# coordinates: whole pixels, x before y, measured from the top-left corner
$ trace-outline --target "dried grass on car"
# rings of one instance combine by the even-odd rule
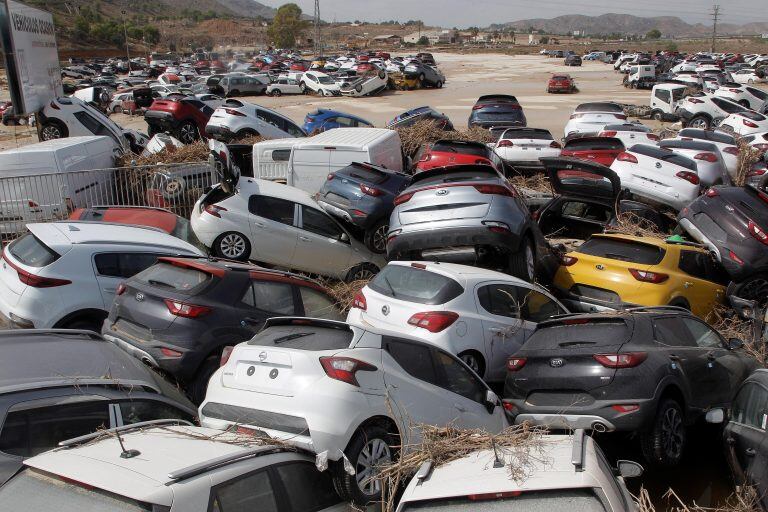
[[[489,131],[475,127],[468,130],[459,130],[445,131],[439,128],[435,121],[426,120],[420,121],[411,126],[396,129],[400,137],[405,155],[412,157],[416,154],[417,150],[425,143],[441,140],[460,140],[486,143],[493,142],[493,138]]]
[[[752,166],[762,159],[764,152],[761,151],[751,146],[741,139],[737,138],[737,145],[739,149],[738,164],[737,172],[734,181],[734,185],[739,186],[744,186],[747,182],[747,178]]]
[[[738,316],[733,309],[725,306],[716,304],[707,316],[705,320],[726,340],[733,338],[741,340],[744,344],[742,350],[748,355],[753,358],[763,367],[768,368],[768,345],[761,339],[755,335],[752,321],[743,319]]]
[[[525,189],[526,188],[537,192],[546,193],[551,193],[552,191],[548,177],[541,173],[538,173],[527,176],[521,175],[510,176],[509,181],[517,188]]]
[[[117,165],[121,167],[138,166],[144,166],[160,164],[202,162],[207,161],[209,152],[207,143],[202,141],[196,141],[194,143],[180,147],[168,147],[156,153],[146,156],[138,156],[130,153],[122,156],[118,161]]]
[[[343,314],[346,314],[351,308],[355,296],[362,288],[368,284],[369,280],[358,280],[347,283],[328,279],[320,279],[321,284],[327,289],[331,296],[335,301],[336,305]]]
[[[668,502],[663,510],[670,512],[761,512],[759,495],[753,487],[745,486],[738,486],[733,494],[724,500],[722,505],[715,507],[703,507],[695,503],[687,504],[671,489],[662,497]],[[637,497],[639,512],[656,512],[657,508],[653,503],[648,492],[645,488],[641,488],[639,495]]]
[[[606,229],[606,232],[613,234],[620,234],[639,237],[658,239],[664,241],[670,234],[660,231],[656,225],[648,220],[641,217],[632,212],[624,212],[617,215],[617,222],[613,225]]]

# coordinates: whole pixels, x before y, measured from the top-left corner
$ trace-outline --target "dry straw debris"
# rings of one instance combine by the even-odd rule
[[[400,137],[405,156],[413,157],[417,151],[424,143],[433,142],[440,140],[462,140],[486,143],[493,142],[493,138],[489,131],[478,128],[474,128],[467,130],[459,130],[445,131],[439,128],[436,122],[427,120],[420,121],[411,126],[396,129]]]
[[[662,497],[669,503],[664,509],[667,512],[761,512],[759,495],[753,487],[745,486],[738,486],[733,494],[727,498],[722,505],[715,507],[703,507],[695,503],[687,504],[671,489]],[[639,495],[636,498],[638,505],[639,512],[655,512],[658,510],[653,503],[648,492],[645,488],[641,488]]]

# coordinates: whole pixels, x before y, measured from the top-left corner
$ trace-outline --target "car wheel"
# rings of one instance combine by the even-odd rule
[[[657,413],[650,430],[641,434],[641,446],[644,457],[650,463],[654,465],[671,467],[677,465],[682,457],[686,441],[686,430],[682,408],[674,399],[665,399],[659,406]]]
[[[482,378],[484,377],[485,367],[485,363],[483,358],[478,352],[469,350],[471,351],[466,351],[459,354],[459,358],[473,370],[476,374]]]
[[[689,122],[687,127],[708,130],[710,127],[710,121],[706,117],[700,116],[696,116]]]
[[[757,274],[736,285],[733,295],[748,300],[755,301],[762,306],[768,302],[768,275],[764,274]]]
[[[281,95],[281,91],[278,89],[276,89],[272,91],[272,95],[276,97],[280,97]]]
[[[386,78],[386,73],[382,70],[380,70],[378,74],[378,77],[383,80],[384,79]]]
[[[662,120],[663,122],[663,112],[657,110],[652,112],[651,117],[653,120],[661,122]]]
[[[205,360],[200,366],[195,376],[187,387],[187,394],[192,402],[196,405],[201,404],[205,397],[208,383],[212,375],[220,367],[219,358],[212,356]]]
[[[44,141],[62,138],[66,138],[68,135],[68,130],[64,124],[56,120],[48,120],[42,125],[41,130],[41,139]]]
[[[100,333],[104,319],[93,316],[93,317],[80,318],[69,322],[60,327],[67,329],[84,330]]]
[[[436,88],[441,89],[443,86],[443,82],[438,80],[435,86]]]
[[[382,254],[386,252],[387,234],[388,234],[389,226],[388,218],[386,218],[381,220],[371,228],[365,232],[364,243],[368,249],[377,254]]]
[[[119,106],[115,106],[114,108],[113,106],[112,113],[115,114],[120,113],[122,110],[123,109]]]
[[[196,141],[199,137],[197,128],[194,123],[190,121],[186,121],[179,127],[178,132],[178,138],[182,143],[186,144],[190,144]]]
[[[398,442],[393,435],[384,428],[377,425],[371,425],[360,429],[356,432],[345,451],[345,455],[356,471],[354,475],[349,475],[343,468],[343,464],[337,464],[334,479],[335,486],[341,498],[354,504],[363,507],[370,503],[381,500],[382,492],[381,482],[375,478],[381,467],[390,463],[397,458],[397,447]]]
[[[752,79],[748,79],[748,84],[754,84],[754,80]]]
[[[245,138],[259,136],[259,133],[251,129],[245,129],[236,133],[233,139],[234,140],[241,140]]]
[[[508,269],[510,274],[528,282],[533,282],[535,275],[535,251],[529,238],[526,237],[523,242],[519,250],[509,256],[509,260]]]
[[[250,254],[250,244],[247,238],[240,233],[234,232],[228,232],[221,235],[214,241],[213,248],[217,256],[231,260],[242,261],[248,261]]]
[[[305,82],[301,82],[300,85],[300,87],[302,94],[307,94],[307,87]]]
[[[751,108],[750,103],[746,100],[742,100],[738,102],[740,105],[746,108]]]
[[[423,83],[424,79],[425,81],[425,77],[424,73],[421,73],[419,76],[419,82],[421,82]]]
[[[234,97],[239,95],[239,91],[237,90],[231,90],[227,95],[227,97]]]
[[[349,283],[357,281],[368,281],[379,272],[379,269],[374,265],[370,263],[361,263],[350,269],[344,281]]]

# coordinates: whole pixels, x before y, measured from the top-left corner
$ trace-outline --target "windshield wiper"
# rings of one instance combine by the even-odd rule
[[[150,279],[146,282],[148,282],[148,284],[153,285],[162,286],[174,289],[176,289],[177,288],[173,285],[169,283],[162,281]]]
[[[273,340],[273,344],[277,344],[285,342],[304,337],[314,335],[314,333],[310,332],[306,332],[304,333],[295,333],[280,337]]]
[[[393,287],[388,279],[386,275],[385,275],[383,276],[382,276],[385,283],[388,287],[391,293],[393,298],[397,298],[397,295]]]

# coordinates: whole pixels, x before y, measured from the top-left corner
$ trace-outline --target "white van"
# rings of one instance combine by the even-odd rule
[[[271,145],[260,143],[254,145],[253,160],[254,177],[265,179],[280,180],[284,179],[286,183],[312,194],[319,192],[329,173],[336,171],[354,162],[368,163],[395,171],[404,171],[404,160],[399,135],[395,130],[371,128],[337,128],[306,138],[294,140],[287,166],[270,166],[269,159],[275,160],[275,150],[283,159],[285,146],[278,144],[285,141],[276,141]],[[284,168],[286,174],[279,175]]]
[[[651,118],[658,121],[675,121],[679,118],[675,113],[678,104],[684,97],[689,87],[683,84],[665,83],[654,86],[651,92],[650,104],[651,110]]]
[[[113,139],[105,136],[79,136],[46,141],[0,152],[0,234],[5,235],[23,232],[26,223],[66,218],[69,209],[97,204],[112,204],[115,157],[120,151]]]
[[[253,145],[253,151],[252,156],[254,176],[263,179],[277,181],[283,181],[287,179],[291,152],[295,145],[306,140],[305,138],[288,138],[286,139],[276,139],[263,141]]]

